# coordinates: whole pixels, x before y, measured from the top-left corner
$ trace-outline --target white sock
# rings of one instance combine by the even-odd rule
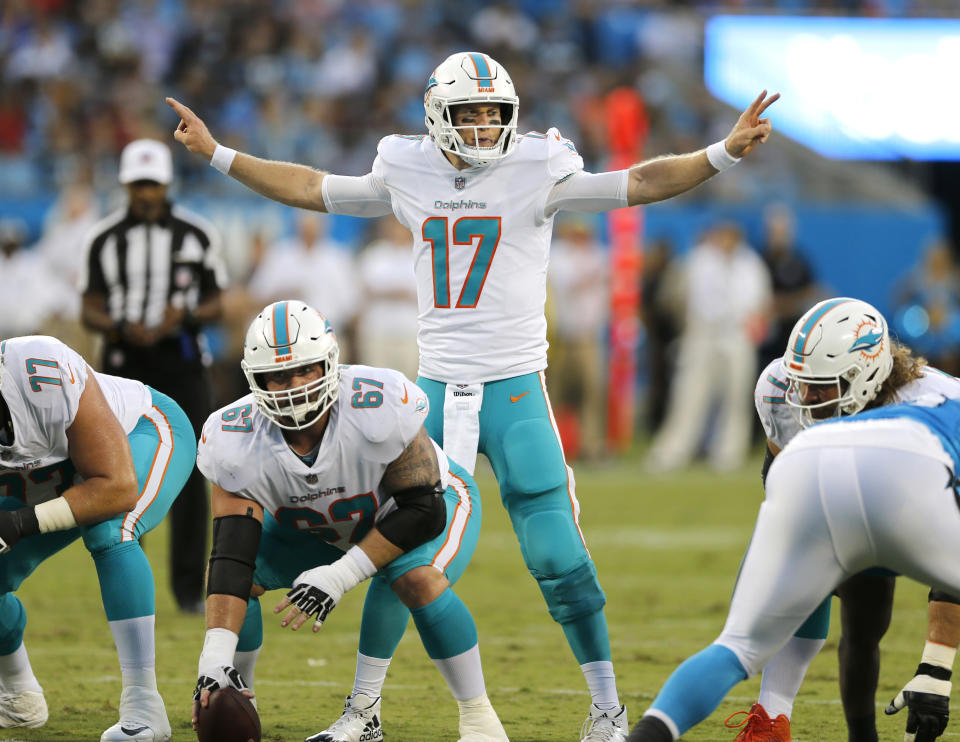
[[[593,704],[600,710],[611,710],[620,707],[612,661],[597,661],[595,662],[585,663],[580,666],[591,694]]]
[[[108,622],[116,645],[122,676],[123,687],[141,686],[156,690],[157,686],[155,672],[155,644],[154,635],[155,615],[149,615],[140,617]]]
[[[825,644],[826,639],[814,639],[795,637],[790,638],[781,650],[768,661],[763,670],[761,685],[758,701],[772,719],[783,713],[790,719],[795,698],[799,690],[809,665]]]
[[[464,652],[446,659],[434,659],[434,663],[446,681],[455,699],[459,701],[465,701],[485,695],[485,687],[478,644]]]
[[[355,678],[352,694],[362,693],[373,699],[380,697],[391,658],[382,659],[363,655],[358,650]]]
[[[0,656],[0,689],[7,692],[37,691],[42,692],[41,687],[33,672],[24,644],[21,643],[20,647],[9,655]]]
[[[249,688],[253,690],[254,684],[255,666],[262,647],[259,647],[254,650],[246,651],[235,651],[234,658],[234,666],[239,672]]]

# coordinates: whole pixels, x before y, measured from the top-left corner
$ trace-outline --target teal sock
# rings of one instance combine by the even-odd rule
[[[259,598],[250,598],[243,624],[239,633],[239,638],[236,651],[241,652],[247,652],[259,649],[263,642],[263,618]]]
[[[611,661],[611,654],[607,624],[603,609],[596,612],[561,625],[570,646],[579,664],[601,661]]]
[[[150,564],[137,541],[131,541],[115,545],[92,554],[100,583],[102,600],[108,621],[114,621],[153,615],[155,611],[154,580]]]
[[[478,641],[476,626],[468,608],[448,586],[441,595],[426,605],[412,610],[413,619],[429,657],[434,660],[450,658],[463,653],[475,646]]]
[[[26,623],[26,612],[21,602],[12,592],[0,596],[0,656],[10,655],[21,646]]]
[[[363,608],[359,644],[359,652],[365,656],[383,659],[391,659],[408,625],[410,612],[390,587],[386,580],[375,577],[369,583]]]

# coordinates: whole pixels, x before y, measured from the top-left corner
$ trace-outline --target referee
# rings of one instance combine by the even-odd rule
[[[82,321],[87,328],[103,335],[102,371],[110,374],[137,379],[175,399],[191,419],[197,435],[213,405],[198,329],[201,324],[221,319],[221,291],[225,284],[219,237],[207,221],[169,202],[166,189],[174,177],[170,149],[158,140],[142,139],[129,143],[121,153],[119,181],[126,186],[130,203],[95,225],[85,240]],[[196,468],[170,510],[171,554],[171,578],[174,595],[182,611],[202,613],[209,516],[205,481]]]

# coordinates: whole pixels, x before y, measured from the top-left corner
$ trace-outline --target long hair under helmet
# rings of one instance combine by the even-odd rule
[[[894,367],[887,322],[879,311],[864,301],[841,297],[825,300],[815,305],[799,319],[791,332],[782,364],[790,383],[786,396],[787,403],[800,413],[801,423],[808,426],[813,420],[810,410],[836,404],[837,415],[850,415],[859,412],[876,397]],[[800,384],[836,384],[838,397],[827,402],[803,403],[800,393]]]
[[[338,343],[332,327],[321,313],[301,301],[288,300],[273,303],[264,308],[251,323],[246,334],[241,365],[258,408],[273,422],[283,429],[296,430],[307,428],[319,419],[337,401],[340,375]],[[321,377],[305,385],[284,390],[268,391],[261,377],[265,372],[283,370],[314,364],[323,364],[323,373]]]
[[[509,155],[516,145],[519,101],[512,82],[504,67],[487,55],[476,52],[462,52],[451,55],[434,70],[428,81],[424,97],[425,121],[428,132],[440,149],[458,156],[472,166],[484,166]],[[498,104],[501,112],[501,124],[497,127],[474,127],[475,136],[480,128],[499,128],[501,132],[497,142],[491,147],[469,146],[454,125],[452,109],[460,104]],[[479,136],[473,140],[479,143]]]

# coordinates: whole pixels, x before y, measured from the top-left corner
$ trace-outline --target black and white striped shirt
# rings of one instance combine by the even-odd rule
[[[172,205],[165,216],[156,222],[148,223],[135,218],[125,209],[113,213],[93,227],[86,241],[81,291],[106,295],[109,314],[115,322],[144,323],[148,328],[161,325],[167,304],[192,311],[209,292],[222,290],[227,283],[218,232],[207,220],[181,207]]]

